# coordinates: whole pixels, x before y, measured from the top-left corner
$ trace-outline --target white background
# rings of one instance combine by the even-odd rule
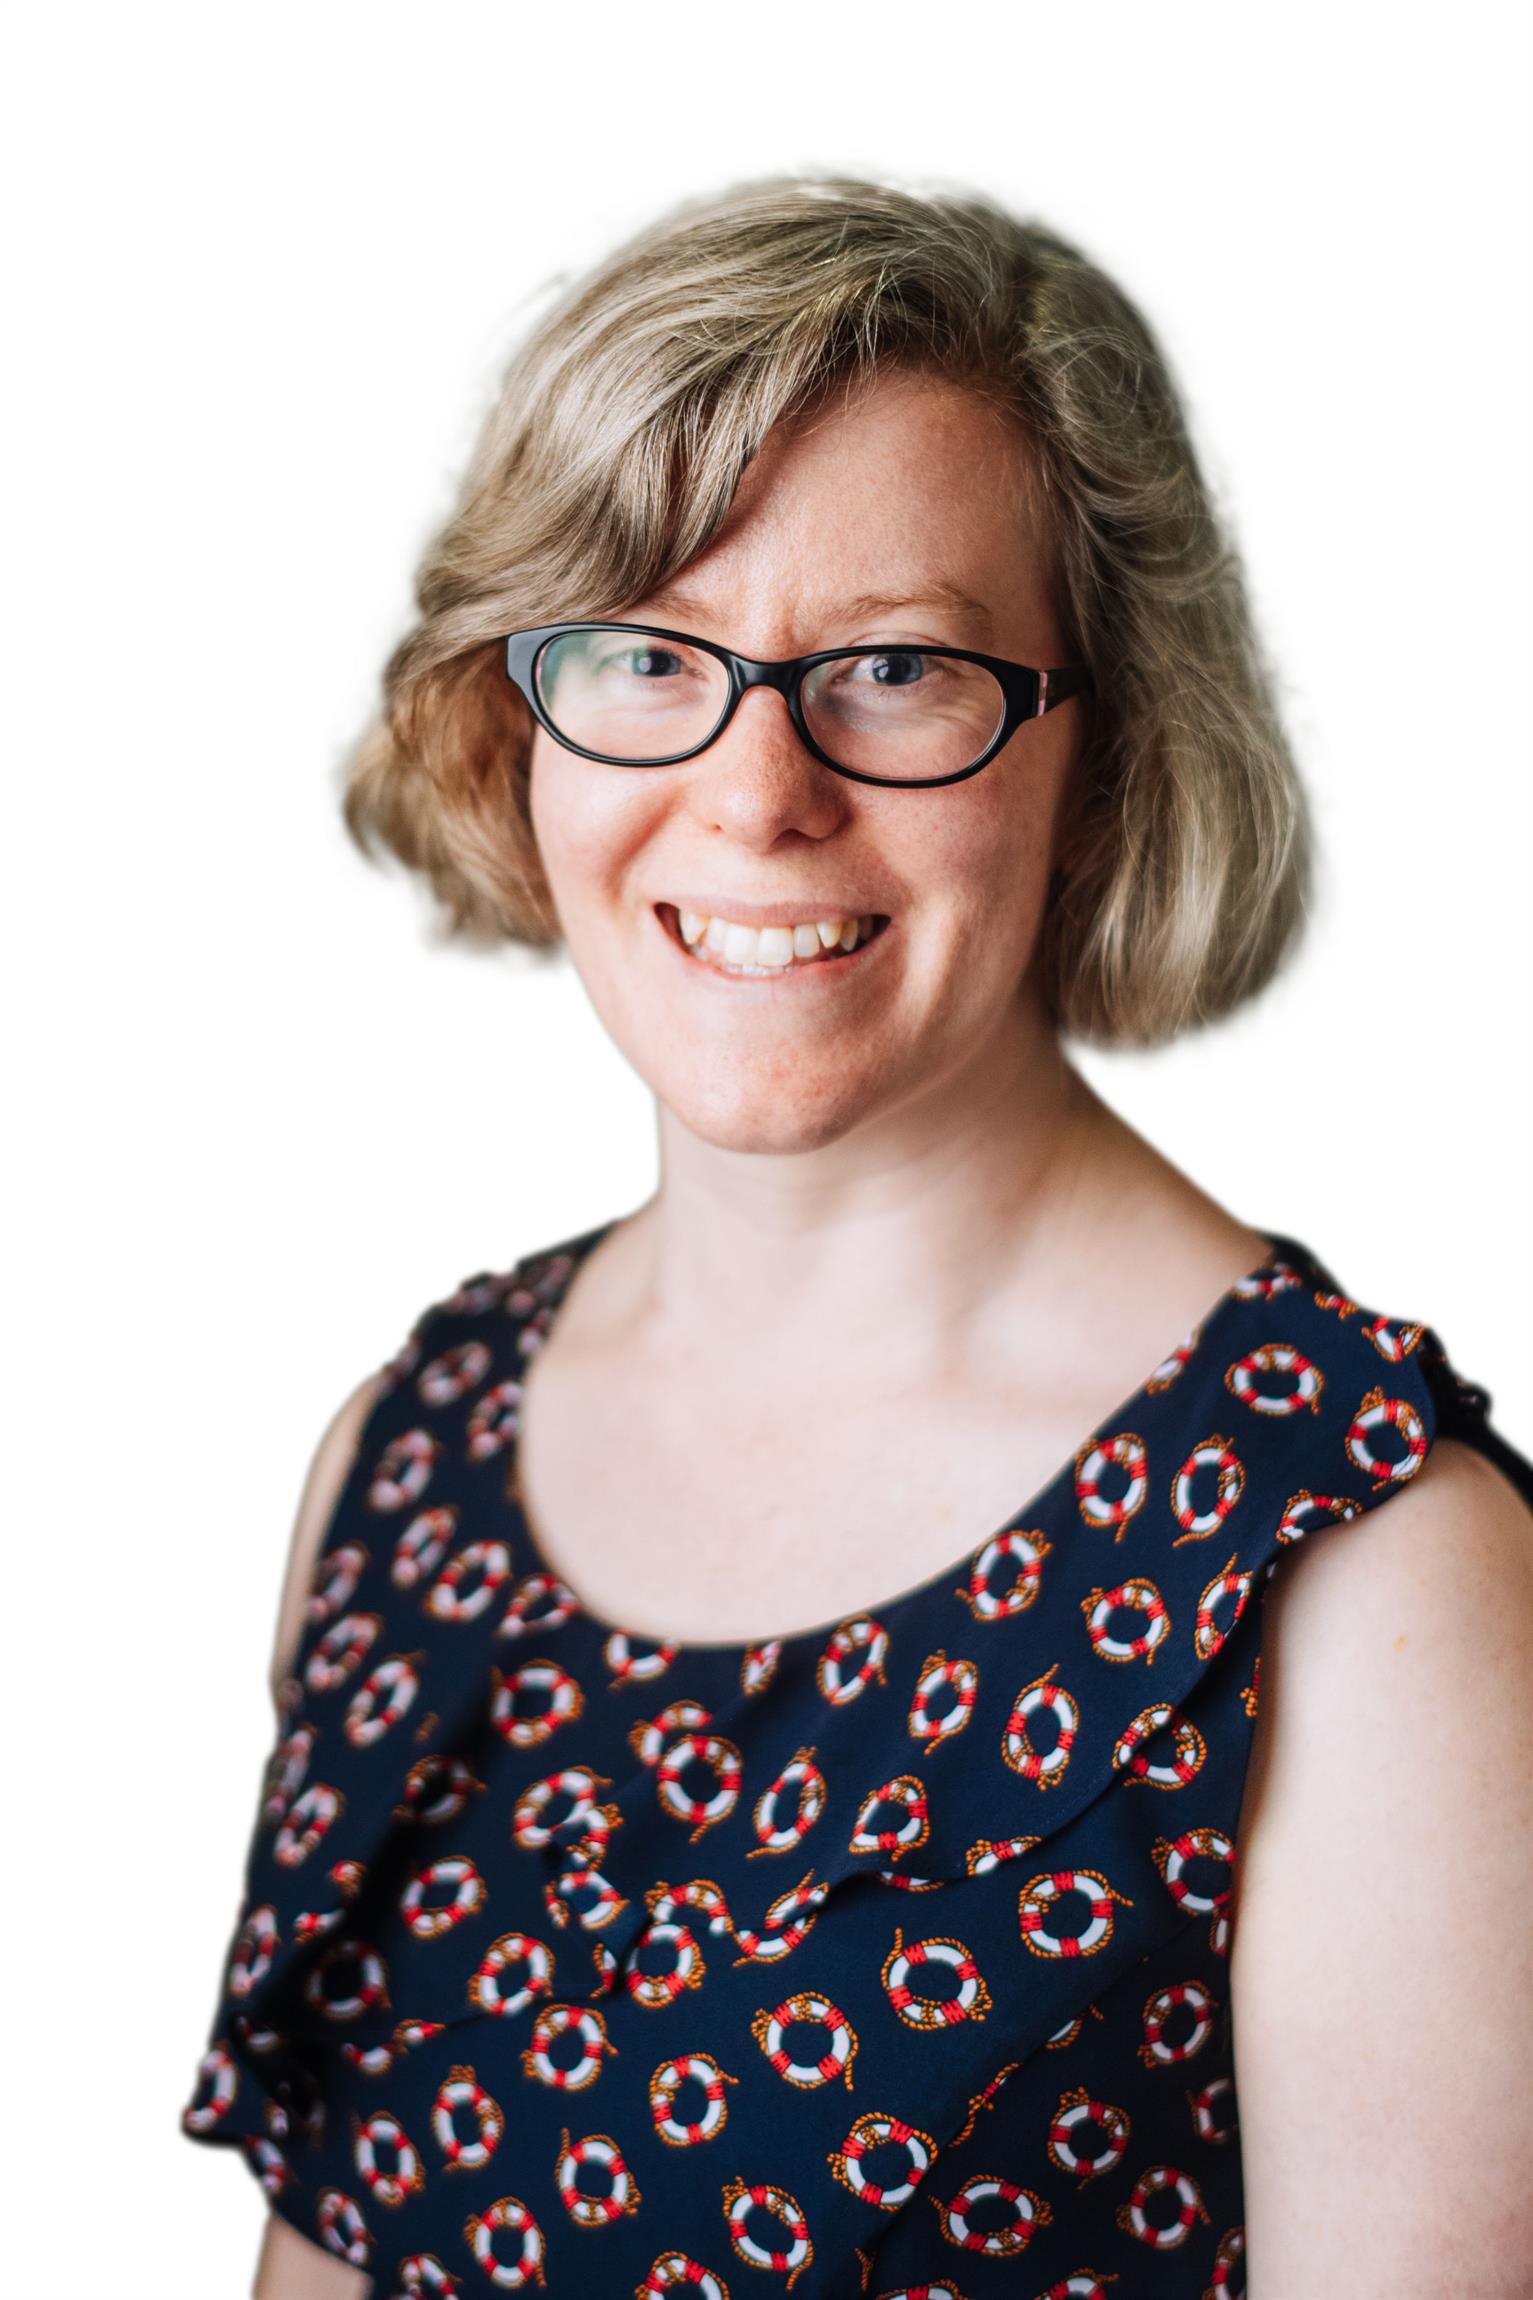
[[[676,8],[323,5],[220,8],[141,4],[10,9],[5,175],[5,747],[7,1744],[5,2262],[12,2290],[245,2293],[264,2206],[239,2157],[195,2149],[176,2128],[210,2019],[270,1727],[265,1676],[288,1527],[314,1439],[339,1400],[457,1280],[638,1203],[655,1173],[648,1094],[605,1041],[572,974],[432,948],[423,896],[357,857],[338,825],[335,772],[410,610],[410,576],[533,299],[674,199],[782,167],[857,171],[984,190],[1079,242],[1140,301],[1182,380],[1199,449],[1242,552],[1326,849],[1318,912],[1301,961],[1251,1012],[1158,1056],[1081,1059],[1122,1112],[1243,1218],[1305,1238],[1364,1303],[1433,1323],[1514,1442],[1533,1449],[1529,968],[1529,19],[1462,4],[1416,38],[1378,7]]]

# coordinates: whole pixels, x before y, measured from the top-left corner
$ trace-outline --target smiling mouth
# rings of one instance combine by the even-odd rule
[[[768,980],[783,977],[802,977],[814,973],[841,974],[853,966],[884,934],[892,922],[885,914],[871,914],[871,926],[849,950],[835,944],[804,957],[798,953],[774,964],[732,962],[705,941],[690,945],[681,934],[678,907],[663,901],[652,906],[669,939],[684,956],[714,974],[737,979]]]

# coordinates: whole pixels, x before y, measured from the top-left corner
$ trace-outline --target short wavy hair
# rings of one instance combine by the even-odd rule
[[[771,175],[674,207],[557,295],[511,357],[448,520],[425,548],[414,579],[418,617],[385,664],[381,712],[343,761],[343,816],[364,854],[391,853],[431,882],[440,935],[557,953],[564,943],[530,823],[531,714],[504,674],[503,634],[544,620],[614,617],[687,564],[720,529],[745,469],[774,424],[890,368],[952,377],[1010,411],[1024,429],[1065,658],[1089,664],[1095,692],[1083,716],[1068,867],[1055,872],[1042,931],[1041,983],[1060,1031],[1097,1046],[1152,1046],[1226,1014],[1268,983],[1299,934],[1312,876],[1310,817],[1249,611],[1242,568],[1213,508],[1165,358],[1137,308],[1082,252],[982,196],[831,175]]]

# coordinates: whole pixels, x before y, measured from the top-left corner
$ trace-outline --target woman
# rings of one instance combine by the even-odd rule
[[[419,573],[420,620],[387,667],[387,712],[352,761],[348,822],[428,875],[458,931],[569,952],[613,1040],[656,1095],[662,1181],[645,1205],[447,1293],[326,1431],[300,1508],[274,1664],[279,1725],[232,1954],[187,2129],[242,2144],[273,2205],[261,2295],[474,2291],[1128,2295],[1512,2292],[1533,2267],[1521,2050],[1529,2004],[1526,1845],[1510,1794],[1529,1761],[1533,1477],[1427,1327],[1354,1303],[1306,1246],[1220,1206],[1097,1098],[1063,1042],[1158,1044],[1254,997],[1292,947],[1307,885],[1307,822],[1243,602],[1156,345],[1120,291],[1063,242],[990,206],[838,179],[757,182],[667,217],[566,294],[512,363],[455,514]]]

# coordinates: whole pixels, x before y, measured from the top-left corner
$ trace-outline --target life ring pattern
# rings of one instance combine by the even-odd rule
[[[1132,1431],[1120,1431],[1083,1449],[1076,1468],[1076,1497],[1081,1516],[1088,1526],[1112,1528],[1115,1541],[1121,1540],[1131,1520],[1143,1506],[1149,1492],[1147,1451],[1143,1439]]]
[[[1262,1587],[1293,1550],[1381,1505],[1415,1478],[1441,1426],[1491,1441],[1484,1392],[1460,1381],[1431,1326],[1358,1303],[1293,1239],[1234,1285],[1034,1493],[940,1573],[813,1629],[703,1646],[644,1635],[588,1611],[541,1550],[516,1484],[523,1381],[581,1262],[610,1224],[455,1288],[427,1309],[384,1371],[318,1555],[253,1807],[247,1867],[206,2036],[190,2055],[183,2130],[198,2143],[239,2148],[269,2208],[392,2295],[594,2291],[716,2300],[862,2286],[869,2300],[1114,2300],[1151,2282],[1166,2300],[1239,2300],[1246,2252],[1229,1965],[1241,1804],[1261,1691]]]

